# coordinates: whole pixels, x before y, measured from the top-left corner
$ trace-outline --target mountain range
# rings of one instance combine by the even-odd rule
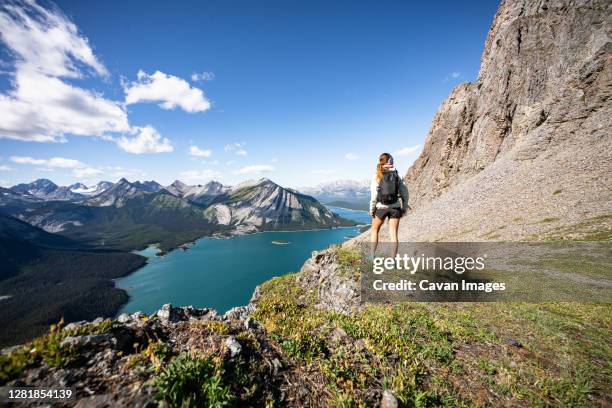
[[[367,180],[339,180],[329,182],[321,183],[313,187],[305,187],[299,188],[299,191],[312,196],[323,203],[334,206],[367,211],[369,207],[370,191],[370,182]]]
[[[155,181],[131,182],[123,178],[116,183],[102,182],[89,187],[79,183],[68,186],[59,186],[47,179],[40,179],[28,184],[20,184],[0,191],[0,213],[13,216],[52,233],[58,233],[96,247],[132,249],[158,242],[164,251],[202,236],[214,234],[222,235],[274,230],[314,229],[353,225],[350,221],[338,217],[314,198],[294,190],[284,188],[267,179],[249,181],[233,186],[225,186],[214,180],[204,185],[188,185],[178,180],[165,187]]]

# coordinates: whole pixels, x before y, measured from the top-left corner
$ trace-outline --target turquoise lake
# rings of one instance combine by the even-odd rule
[[[195,244],[186,251],[177,249],[162,257],[154,256],[156,249],[151,247],[139,253],[150,258],[146,265],[128,276],[115,281],[116,286],[125,289],[131,298],[119,313],[141,311],[149,314],[159,309],[163,304],[168,303],[178,306],[212,307],[222,313],[234,307],[247,304],[256,286],[273,277],[299,270],[306,259],[311,256],[312,251],[324,249],[330,245],[343,242],[359,233],[359,226],[326,230],[283,232],[267,232],[221,239],[207,237],[197,240]],[[335,213],[363,224],[369,224],[372,220],[366,212],[329,207]],[[274,240],[290,242],[286,245],[273,244]]]

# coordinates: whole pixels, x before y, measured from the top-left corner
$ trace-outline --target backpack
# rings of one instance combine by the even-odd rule
[[[383,176],[379,183],[377,190],[377,201],[385,205],[395,204],[398,200],[399,192],[399,176],[397,171],[390,171],[388,172],[383,172]]]

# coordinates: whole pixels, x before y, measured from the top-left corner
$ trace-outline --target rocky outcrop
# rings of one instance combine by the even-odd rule
[[[610,125],[612,110],[609,100],[612,90],[611,41],[611,3],[604,0],[550,1],[507,0],[501,4],[486,40],[480,72],[476,81],[459,85],[443,103],[434,118],[421,154],[409,170],[406,177],[415,211],[403,225],[403,240],[442,239],[487,239],[486,235],[515,239],[541,234],[564,225],[579,223],[589,217],[604,217],[612,212],[612,198],[609,187],[612,170],[612,141]]]
[[[154,378],[158,373],[155,368],[169,359],[183,353],[194,356],[216,358],[228,371],[236,367],[236,376],[241,369],[250,370],[250,382],[269,390],[255,396],[248,396],[244,398],[253,406],[262,405],[267,393],[269,399],[277,392],[269,389],[278,386],[279,378],[273,379],[285,364],[282,356],[270,346],[261,328],[253,322],[248,313],[253,306],[233,309],[223,316],[218,316],[215,310],[189,307],[173,307],[169,303],[149,317],[141,313],[122,314],[115,320],[101,320],[72,323],[62,328],[54,329],[45,341],[24,346],[16,346],[2,351],[3,356],[19,354],[24,350],[33,356],[27,368],[15,379],[0,378],[0,382],[7,386],[74,387],[77,391],[76,399],[69,402],[66,406],[87,407],[112,407],[158,406]],[[52,348],[59,359],[53,361],[36,357],[41,353],[50,353]],[[257,375],[252,364],[264,367]]]
[[[338,262],[338,255],[334,248],[317,252],[313,252],[312,257],[307,260],[301,269],[298,280],[304,289],[316,291],[317,306],[327,310],[331,310],[342,313],[349,313],[359,307],[360,301],[360,289],[358,277],[349,275]]]

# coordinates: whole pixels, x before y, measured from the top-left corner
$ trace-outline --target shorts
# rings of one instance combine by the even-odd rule
[[[375,211],[375,216],[380,219],[384,221],[387,217],[389,218],[398,219],[402,217],[402,209],[400,208],[377,208]]]

